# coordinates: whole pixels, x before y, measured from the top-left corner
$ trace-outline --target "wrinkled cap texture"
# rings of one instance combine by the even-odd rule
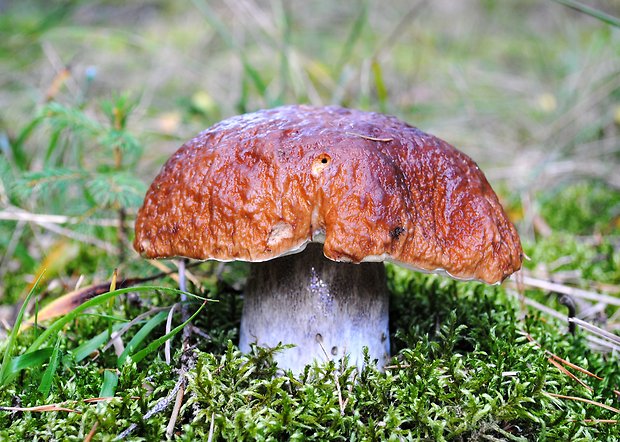
[[[474,161],[450,145],[391,116],[342,108],[293,105],[255,112],[227,119],[213,126],[182,146],[166,163],[151,185],[136,219],[134,248],[147,258],[187,257],[197,259],[264,261],[286,254],[302,251],[309,241],[324,242],[324,255],[331,260],[353,262],[388,260],[421,271],[445,273],[460,279],[475,279],[495,284],[520,268],[523,254],[518,234],[504,212],[495,193]]]

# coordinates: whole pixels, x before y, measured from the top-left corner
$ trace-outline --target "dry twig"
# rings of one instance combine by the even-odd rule
[[[528,286],[539,288],[545,290],[569,295],[578,298],[604,303],[610,305],[620,306],[620,298],[617,297],[581,289],[536,278],[525,275],[522,275],[523,283]]]

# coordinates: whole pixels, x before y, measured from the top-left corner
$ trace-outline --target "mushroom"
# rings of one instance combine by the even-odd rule
[[[295,345],[275,355],[280,367],[298,372],[311,361],[348,356],[351,364],[363,365],[363,347],[381,368],[389,357],[388,296],[383,260],[420,271],[440,273],[459,279],[498,283],[520,268],[523,255],[518,234],[501,207],[497,197],[475,162],[452,146],[391,116],[337,107],[290,105],[233,117],[216,124],[182,146],[173,154],[150,186],[136,220],[134,248],[146,258],[186,257],[201,260],[250,261],[251,270],[244,296],[239,347],[248,353],[252,343],[272,347],[280,343]]]

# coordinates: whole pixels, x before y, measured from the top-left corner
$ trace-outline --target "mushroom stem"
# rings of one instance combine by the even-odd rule
[[[388,304],[389,300],[383,263],[350,264],[332,261],[324,257],[321,244],[309,244],[304,252],[286,256],[271,261],[252,264],[252,271],[246,288],[240,333],[240,349],[244,352],[249,352],[251,342],[266,347],[274,347],[279,343],[296,345],[275,355],[275,359],[280,367],[300,374],[306,365],[315,361],[324,361],[328,358],[337,360],[348,354],[349,364],[363,366],[363,348],[367,346],[371,362],[377,361],[380,370],[389,359]]]

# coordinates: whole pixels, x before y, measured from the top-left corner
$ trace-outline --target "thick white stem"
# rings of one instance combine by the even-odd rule
[[[347,264],[328,260],[323,255],[321,244],[310,244],[304,252],[283,257],[267,262],[252,264],[252,271],[245,293],[240,333],[240,349],[244,352],[250,352],[250,343],[257,343],[261,346],[272,347],[279,343],[294,344],[294,348],[285,350],[275,356],[280,368],[290,369],[297,373],[301,372],[306,364],[327,359],[337,360],[348,354],[350,364],[361,367],[363,363],[363,347],[368,347],[370,358],[381,369],[389,359],[388,296],[384,265],[380,263]]]

